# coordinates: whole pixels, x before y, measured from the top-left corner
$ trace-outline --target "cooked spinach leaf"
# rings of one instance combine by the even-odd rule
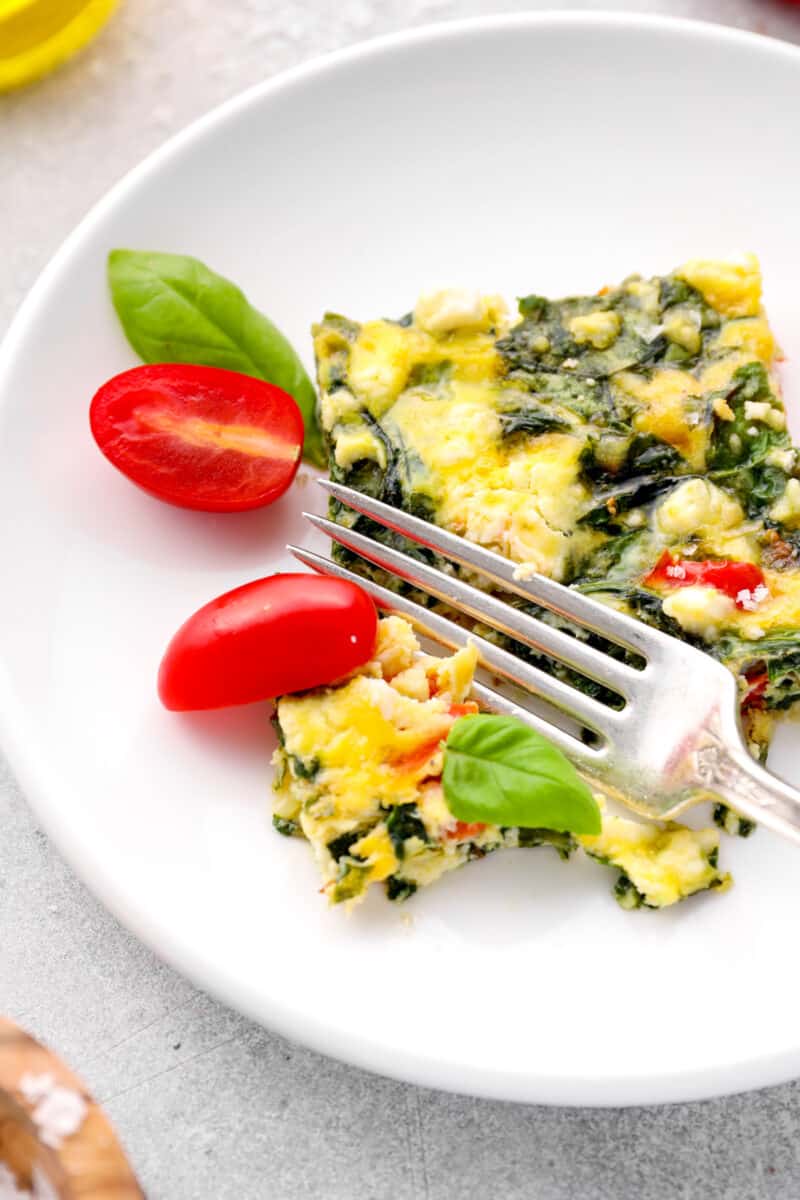
[[[544,845],[551,845],[563,860],[568,860],[575,849],[577,844],[571,834],[537,827],[519,827],[518,832],[518,844],[520,848],[536,847]]]
[[[282,835],[287,837],[298,836],[302,833],[297,822],[275,815],[274,814],[272,820],[274,829]]]
[[[636,476],[652,476],[659,472],[666,472],[672,476],[682,467],[687,465],[679,452],[672,446],[651,435],[638,433],[626,438],[617,439],[606,437],[589,439],[581,454],[581,471],[586,480],[592,483],[606,485],[626,480]]]
[[[385,883],[387,898],[391,901],[401,902],[411,897],[417,890],[417,884],[412,881],[406,880],[396,874],[388,877]]]
[[[786,433],[777,431],[762,422],[754,422],[745,415],[746,402],[773,402],[774,398],[766,370],[761,363],[753,362],[737,369],[728,388],[720,394],[734,414],[734,419],[715,418],[708,464],[713,472],[732,471],[745,465],[752,466],[762,461],[773,446],[788,444]]]
[[[710,652],[738,674],[752,680],[763,676],[766,683],[760,700],[768,709],[785,710],[800,698],[800,637],[795,629],[777,630],[755,642],[726,633],[716,642],[712,644]]]
[[[581,517],[579,523],[597,529],[613,533],[619,533],[623,528],[618,519],[627,512],[647,505],[663,493],[683,480],[673,475],[634,478],[615,489],[611,489],[595,494],[593,507]]]
[[[390,809],[386,821],[386,827],[396,855],[400,861],[405,857],[405,843],[408,839],[417,838],[424,842],[428,841],[427,831],[420,817],[416,804],[411,803],[394,806]]]
[[[364,836],[364,831],[352,831],[340,835],[328,842],[327,848],[332,857],[337,861],[348,855],[352,846]]]
[[[503,438],[510,438],[516,435],[523,434],[535,436],[545,433],[569,428],[567,422],[543,408],[531,405],[526,407],[500,412],[499,417]]]
[[[310,781],[314,779],[320,771],[321,765],[320,760],[316,757],[305,760],[295,755],[289,754],[288,757],[293,774],[298,778]]]

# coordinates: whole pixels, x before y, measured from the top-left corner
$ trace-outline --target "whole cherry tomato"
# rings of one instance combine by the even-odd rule
[[[163,657],[158,676],[158,692],[165,707],[177,711],[212,709],[262,700],[331,683],[366,663],[373,654],[377,632],[377,615],[372,601],[362,589],[348,581],[308,574],[290,573],[261,578],[221,595],[194,613],[174,635]]]

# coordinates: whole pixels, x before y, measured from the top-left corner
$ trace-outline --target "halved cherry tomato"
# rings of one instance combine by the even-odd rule
[[[669,551],[665,551],[656,565],[644,579],[645,585],[684,587],[696,584],[711,586],[735,600],[742,592],[751,594],[756,588],[764,585],[764,575],[758,566],[748,562],[733,560],[704,560],[700,561],[673,558]]]
[[[111,378],[95,393],[90,410],[91,430],[100,449],[114,466],[151,495],[181,507],[214,512],[236,512],[263,506],[277,499],[291,484],[300,462],[304,434],[302,416],[294,399],[280,388],[256,378],[218,368],[178,364],[153,364],[135,368]]]
[[[377,634],[377,614],[368,594],[350,582],[323,576],[288,573],[262,578],[223,594],[194,613],[171,639],[158,674],[158,693],[166,708],[176,711],[213,709],[252,702],[331,683],[367,662],[373,653]]]

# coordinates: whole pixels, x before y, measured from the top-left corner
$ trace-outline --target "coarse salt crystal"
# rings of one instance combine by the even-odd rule
[[[80,1128],[87,1111],[87,1105],[83,1098],[74,1090],[57,1085],[37,1105],[33,1113],[33,1118],[40,1132],[41,1140],[47,1145],[55,1149],[59,1148],[63,1140],[73,1134]]]
[[[679,579],[686,579],[686,571],[684,567],[678,564],[667,566],[665,574],[670,578]]]
[[[20,1079],[19,1088],[26,1100],[35,1106],[32,1115],[42,1141],[54,1149],[59,1148],[63,1140],[76,1132],[84,1120],[88,1106],[82,1096],[75,1090],[56,1083],[51,1073],[36,1075],[28,1073]]]
[[[757,610],[761,602],[768,597],[769,591],[763,584],[759,584],[753,589],[743,589],[737,593],[735,599],[738,606],[746,611],[753,612]]]

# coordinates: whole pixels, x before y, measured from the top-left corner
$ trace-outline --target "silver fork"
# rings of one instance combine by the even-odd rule
[[[320,486],[349,508],[454,562],[506,592],[514,593],[633,653],[635,662],[622,661],[466,582],[347,527],[313,514],[304,514],[313,525],[345,548],[473,619],[604,685],[620,698],[616,708],[551,675],[445,617],[304,548],[288,547],[297,559],[314,570],[353,581],[366,590],[381,609],[408,617],[425,635],[454,649],[472,641],[484,668],[505,682],[475,684],[474,696],[486,709],[518,717],[560,747],[590,783],[648,817],[669,820],[693,803],[709,799],[726,802],[743,815],[800,842],[800,792],[762,769],[750,756],[740,728],[736,680],[725,667],[701,651],[542,575],[522,576],[511,560],[333,481],[321,480]],[[536,711],[528,708],[527,697],[540,701]]]

